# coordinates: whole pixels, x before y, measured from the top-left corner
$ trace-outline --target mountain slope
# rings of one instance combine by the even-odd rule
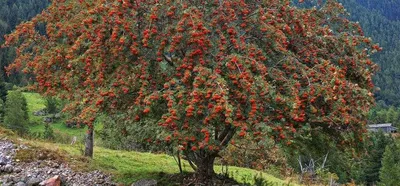
[[[400,19],[400,7],[400,1],[395,1],[389,0],[385,1],[375,0],[340,0],[349,13],[351,14],[350,19],[354,21],[359,21],[366,35],[372,37],[373,41],[378,43],[383,47],[383,51],[373,56],[374,61],[380,65],[380,70],[375,76],[374,81],[378,91],[376,93],[377,101],[385,105],[389,105],[400,106]]]

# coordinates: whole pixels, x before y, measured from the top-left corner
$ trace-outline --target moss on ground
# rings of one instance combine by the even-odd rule
[[[50,160],[58,162],[65,162],[65,158],[62,154],[64,153],[56,151],[55,151],[47,149],[35,147],[28,147],[30,148],[22,149],[21,149],[16,152],[15,159],[22,162],[31,162],[39,160]]]

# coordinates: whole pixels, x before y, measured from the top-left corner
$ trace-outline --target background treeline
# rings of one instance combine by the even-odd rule
[[[393,106],[388,107],[384,107],[380,105],[377,105],[375,108],[370,111],[369,116],[369,122],[372,123],[392,123],[394,126],[399,128],[400,126],[400,108],[397,108]]]
[[[400,18],[400,1],[396,0],[387,0],[383,1],[379,0],[356,0],[356,2],[365,7],[371,10],[373,10],[377,11],[381,14],[387,18],[391,20],[398,21]]]

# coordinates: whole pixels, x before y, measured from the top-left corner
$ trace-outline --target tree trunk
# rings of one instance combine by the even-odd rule
[[[180,172],[180,174],[183,174],[182,165],[181,161],[180,150],[178,150],[177,153],[178,164]]]
[[[219,154],[219,151],[209,152],[211,151],[202,150],[198,150],[200,151],[190,153],[190,151],[187,155],[190,164],[195,170],[196,182],[203,185],[213,185],[213,178],[215,178],[214,166],[214,162],[216,157],[219,157],[218,152]],[[224,128],[224,130],[220,131],[216,130],[215,133],[216,139],[220,140],[220,145],[221,149],[222,149],[226,148],[229,144],[229,143],[235,134],[236,130],[236,128],[229,125]],[[193,164],[192,166],[192,162],[196,165],[194,166]]]
[[[200,183],[207,184],[205,185],[211,184],[212,178],[216,177],[215,176],[214,167],[214,162],[216,157],[213,155],[207,154],[206,156],[202,157],[198,157],[195,163],[197,167],[197,169],[195,173],[196,175],[197,181]]]
[[[89,128],[86,135],[85,143],[85,147],[84,156],[93,158],[93,152],[94,140],[94,136],[93,127],[89,127]]]

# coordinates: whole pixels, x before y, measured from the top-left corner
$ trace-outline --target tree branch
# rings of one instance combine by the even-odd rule
[[[234,128],[229,127],[230,129],[227,133],[223,139],[220,144],[221,147],[224,148],[228,145],[229,142],[233,137],[236,131],[236,129]]]
[[[174,65],[172,60],[171,57],[167,56],[164,54],[163,55],[164,58],[170,66],[175,67],[175,65]]]

